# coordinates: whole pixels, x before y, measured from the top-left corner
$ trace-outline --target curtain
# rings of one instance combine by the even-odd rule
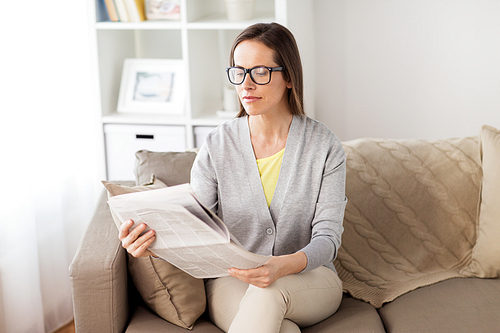
[[[85,1],[44,1],[28,0],[23,2],[11,1],[3,2],[0,17],[0,178],[0,333],[23,332],[51,332],[72,320],[73,313],[68,268],[93,212],[100,189],[99,181],[103,176],[98,117],[95,106],[92,65],[93,50],[88,27],[88,15]]]

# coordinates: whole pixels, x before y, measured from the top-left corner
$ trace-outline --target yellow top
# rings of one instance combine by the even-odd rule
[[[279,174],[285,147],[282,150],[272,156],[260,159],[257,159],[257,163],[264,191],[268,206],[269,207],[271,203],[275,190]]]

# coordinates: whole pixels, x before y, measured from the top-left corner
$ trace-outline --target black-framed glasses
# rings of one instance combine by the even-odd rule
[[[230,82],[235,85],[239,85],[243,83],[248,72],[253,82],[259,85],[263,85],[268,84],[271,80],[271,73],[275,71],[283,71],[285,67],[273,67],[257,66],[249,69],[247,69],[240,67],[232,67],[226,68],[227,75]]]

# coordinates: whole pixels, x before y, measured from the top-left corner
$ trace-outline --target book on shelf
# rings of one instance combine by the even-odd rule
[[[107,14],[108,19],[113,22],[118,22],[119,20],[114,2],[113,0],[101,0],[104,6],[103,6]]]
[[[118,16],[119,21],[122,22],[129,22],[130,20],[125,3],[125,0],[113,0]]]
[[[140,22],[145,20],[146,18],[144,8],[144,0],[125,0],[125,3],[127,11],[129,15],[129,18],[131,22]]]
[[[188,183],[180,185],[140,192],[117,195],[109,198],[108,203],[116,226],[120,228],[121,224],[130,219],[134,221],[134,227],[144,222],[148,226],[144,232],[154,229],[156,237],[148,249],[156,256],[167,261],[196,278],[210,278],[228,275],[227,270],[231,268],[249,269],[259,267],[269,260],[270,256],[257,255],[245,250],[229,231],[227,227],[219,217],[199,202]]]

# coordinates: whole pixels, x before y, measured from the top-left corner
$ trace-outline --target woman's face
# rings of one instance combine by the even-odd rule
[[[240,85],[236,85],[236,89],[240,100],[246,112],[250,115],[273,115],[279,113],[290,113],[287,97],[287,89],[291,87],[291,83],[284,80],[281,72],[271,72],[271,81],[265,85],[259,85],[253,82],[249,74],[246,75],[244,82]],[[249,69],[257,66],[276,67],[281,65],[274,62],[274,51],[258,41],[249,40],[239,43],[234,52],[234,60],[235,66]]]

